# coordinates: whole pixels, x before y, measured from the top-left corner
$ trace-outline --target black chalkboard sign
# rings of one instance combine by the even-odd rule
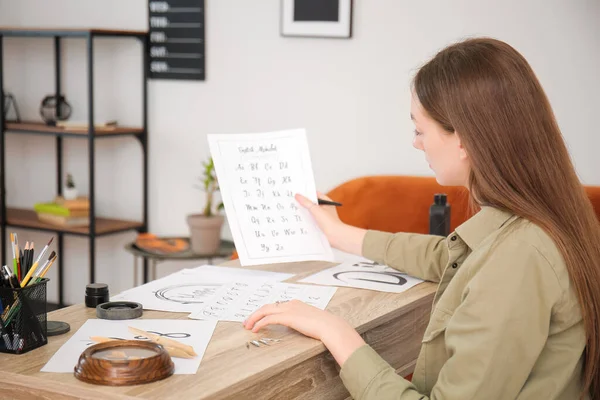
[[[205,0],[149,0],[149,78],[157,79],[205,80]]]

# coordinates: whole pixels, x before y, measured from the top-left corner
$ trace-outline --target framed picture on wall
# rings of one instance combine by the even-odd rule
[[[286,36],[315,37],[348,38],[352,37],[352,0],[281,0],[281,35]]]

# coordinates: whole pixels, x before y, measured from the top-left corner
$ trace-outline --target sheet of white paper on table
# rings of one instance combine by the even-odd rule
[[[182,270],[187,272],[191,271],[194,272],[206,272],[208,271],[220,274],[220,275],[225,274],[229,275],[232,279],[239,280],[243,280],[244,278],[261,279],[277,281],[283,281],[292,277],[296,274],[269,271],[263,270],[256,270],[244,268],[207,265],[203,265],[201,266],[190,269]]]
[[[188,313],[201,310],[206,302],[217,293],[218,288],[227,283],[241,280],[266,279],[278,281],[290,278],[294,274],[279,273],[267,271],[258,271],[236,268],[209,266],[203,266],[195,269],[185,269],[123,292],[115,296],[111,297],[111,301],[129,301],[141,303],[144,309],[172,312],[184,312]]]
[[[339,263],[350,263],[369,262],[373,262],[364,257],[350,253],[342,251],[336,248],[332,248],[332,252],[334,257],[334,262]]]
[[[45,365],[40,371],[45,372],[72,373],[82,352],[90,346],[97,343],[92,341],[89,337],[96,336],[131,340],[135,339],[146,340],[129,332],[128,327],[130,326],[167,337],[193,347],[198,356],[191,359],[184,359],[176,357],[172,357],[175,367],[175,374],[195,374],[201,362],[208,344],[214,332],[216,321],[198,321],[162,319],[158,320],[148,319],[114,321],[101,319],[89,319],[61,347]]]
[[[237,282],[226,285],[219,289],[218,294],[200,311],[190,314],[188,318],[208,320],[233,321],[243,321],[252,313],[265,304],[296,299],[321,309],[325,309],[338,288],[331,287],[322,287],[309,285],[291,284],[271,281],[257,282],[259,281],[247,282]]]
[[[346,253],[340,252],[335,255],[337,259],[344,259],[345,261],[336,266],[321,271],[298,281],[300,283],[309,283],[321,285],[349,287],[395,293],[401,293],[422,282],[423,280],[404,274],[397,270],[362,257]]]
[[[306,134],[303,128],[273,132],[238,134],[208,134],[208,140],[226,213],[241,265],[254,265],[315,260],[334,261],[329,242],[308,211],[297,203],[294,197],[299,192],[316,203],[316,190]]]

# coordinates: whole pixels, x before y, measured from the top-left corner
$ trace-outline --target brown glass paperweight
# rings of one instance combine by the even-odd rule
[[[78,362],[74,369],[74,374],[77,379],[88,383],[113,386],[122,386],[149,383],[169,377],[174,373],[174,365],[168,352],[160,345],[156,343],[136,340],[114,340],[107,342],[101,343],[88,347],[80,356]]]

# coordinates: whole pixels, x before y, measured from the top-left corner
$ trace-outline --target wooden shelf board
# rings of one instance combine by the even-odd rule
[[[103,29],[91,28],[33,28],[1,26],[0,29],[0,35],[13,36],[80,36],[92,34],[93,35],[116,36],[142,36],[147,35],[148,31],[124,30]]]
[[[54,225],[42,222],[38,220],[36,212],[32,210],[15,208],[7,208],[7,225],[19,227],[23,227],[51,231],[71,233],[83,235],[89,235],[89,227],[71,227]],[[96,235],[100,235],[140,228],[144,225],[141,222],[97,217],[96,220]]]
[[[67,129],[53,126],[49,126],[42,123],[30,122],[20,122],[22,123],[6,122],[6,131],[39,133],[65,135],[86,136],[88,133],[87,129]],[[137,135],[143,133],[143,128],[133,127],[122,127],[118,126],[110,129],[102,128],[97,128],[94,132],[94,136],[106,136],[129,135]]]

